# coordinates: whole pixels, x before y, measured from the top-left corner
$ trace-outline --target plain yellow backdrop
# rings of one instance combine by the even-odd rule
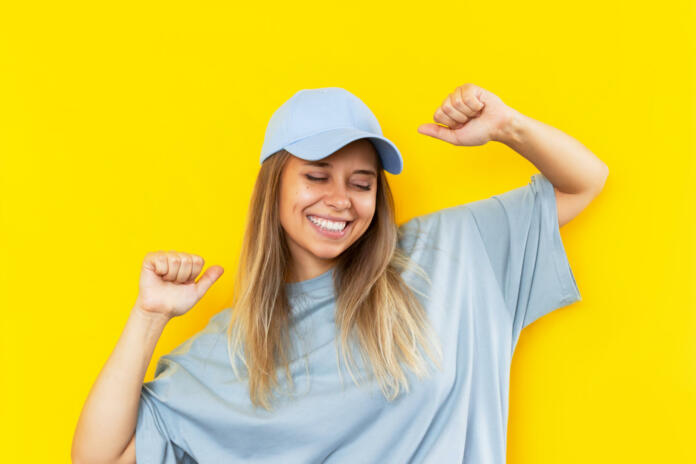
[[[695,224],[696,16],[692,0],[651,3],[592,1],[575,3],[499,1],[493,2],[308,2],[196,3],[6,2],[0,8],[0,420],[3,463],[69,463],[72,436],[84,399],[121,333],[136,296],[141,261],[148,251],[172,249],[199,254],[227,271],[189,314],[172,321],[160,339],[145,380],[151,380],[157,359],[204,327],[211,316],[229,305],[244,223],[266,125],[273,111],[300,88],[340,86],[359,96],[379,118],[384,135],[396,143],[405,158],[404,172],[388,176],[396,197],[399,224],[416,215],[483,198],[527,184],[537,168],[506,146],[495,141],[479,147],[456,147],[416,132],[455,87],[469,81],[494,93],[518,111],[556,127],[578,139],[611,168],[602,195],[560,231],[583,300],[545,316],[523,331],[513,359],[507,453],[509,463],[696,463],[693,441],[696,412]]]

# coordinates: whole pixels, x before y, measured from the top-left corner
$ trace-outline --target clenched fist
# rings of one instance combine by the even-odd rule
[[[489,91],[471,83],[467,83],[458,87],[446,97],[441,105],[435,112],[433,117],[434,123],[421,124],[417,129],[419,133],[448,142],[457,146],[474,146],[483,145],[492,140],[500,141],[501,135],[506,129],[511,119],[518,112],[508,106],[497,96]]]
[[[141,271],[139,285],[139,292],[136,302],[138,308],[149,315],[163,316],[169,318],[183,315],[195,305],[203,296],[217,279],[223,274],[224,270],[221,266],[210,266],[196,283],[195,279],[202,269],[204,264],[203,258],[197,255],[179,252],[169,251],[149,252],[145,257]]]

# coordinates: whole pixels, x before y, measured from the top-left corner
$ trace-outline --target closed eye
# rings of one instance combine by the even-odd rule
[[[315,182],[327,180],[327,178],[319,178],[306,174],[305,176],[311,181],[315,181]],[[367,186],[357,184],[353,184],[357,187],[363,190],[368,191],[372,188],[369,185]]]

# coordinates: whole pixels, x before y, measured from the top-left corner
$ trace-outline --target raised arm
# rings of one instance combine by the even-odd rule
[[[72,447],[72,459],[74,464],[88,463],[99,464],[108,464],[124,462],[135,462],[134,436],[142,384],[155,347],[169,319],[165,317],[147,313],[137,303],[132,309],[119,340],[96,380],[86,400],[75,431]],[[121,458],[133,439],[130,449],[133,460],[125,460]]]
[[[418,132],[450,143],[457,146],[479,146],[491,141],[498,141],[508,146],[528,160],[554,185],[560,227],[569,221],[582,211],[602,189],[609,172],[607,165],[576,139],[553,127],[531,118],[508,106],[496,95],[471,83],[457,87],[434,113],[433,119],[436,123],[421,124],[418,128]]]
[[[203,267],[204,261],[200,256],[183,253],[161,251],[146,254],[141,271],[138,297],[115,348],[102,369],[88,396],[80,416],[73,439],[71,454],[74,464],[110,464],[135,463],[135,443],[134,439],[143,380],[157,342],[170,318],[184,314],[196,304],[224,271],[220,266],[209,267],[196,283],[195,279]]]

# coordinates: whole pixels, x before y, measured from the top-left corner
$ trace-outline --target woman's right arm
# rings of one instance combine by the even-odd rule
[[[160,251],[146,254],[141,271],[138,297],[116,346],[98,376],[85,402],[74,434],[71,453],[73,464],[110,464],[135,463],[135,433],[143,380],[158,340],[169,320],[185,313],[195,305],[225,270],[220,266],[210,266],[196,283],[195,279],[203,267],[204,261],[200,256],[183,253]]]
[[[131,311],[123,331],[113,351],[101,371],[88,396],[79,419],[73,439],[72,458],[74,464],[88,464],[135,463],[135,448],[129,445],[134,438],[142,384],[156,344],[169,319],[164,315],[149,314],[136,304]]]

